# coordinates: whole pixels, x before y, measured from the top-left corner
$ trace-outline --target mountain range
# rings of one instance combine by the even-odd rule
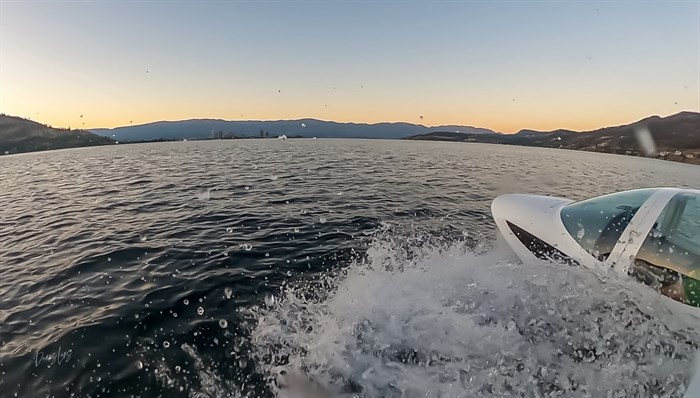
[[[290,136],[328,138],[366,138],[399,139],[414,135],[424,134],[434,131],[457,131],[470,134],[498,134],[491,130],[466,126],[458,126],[450,125],[431,127],[403,122],[366,124],[362,123],[343,123],[313,119],[282,120],[272,121],[229,121],[217,119],[194,119],[179,121],[162,121],[139,125],[119,127],[110,129],[90,129],[93,133],[122,141],[143,141],[161,139],[171,140],[194,139],[248,137],[259,137],[262,130],[264,136],[268,133],[272,138],[283,135]]]
[[[197,119],[178,121],[162,121],[139,125],[104,129],[78,130],[58,129],[26,119],[0,114],[0,155],[13,153],[75,147],[147,141],[225,138],[253,138],[282,136],[333,138],[373,138],[470,142],[560,148],[621,154],[654,156],[663,159],[700,164],[700,112],[681,112],[667,117],[652,116],[630,124],[579,132],[561,129],[550,131],[522,130],[514,134],[504,134],[487,129],[469,126],[447,125],[432,127],[408,123],[343,123],[313,119],[265,121],[230,121],[215,119]],[[641,140],[638,135],[640,131],[646,132],[647,138],[654,143],[655,151],[650,152],[640,147]]]

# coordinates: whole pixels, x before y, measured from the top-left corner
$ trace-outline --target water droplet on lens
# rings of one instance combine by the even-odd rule
[[[211,188],[201,188],[198,190],[197,197],[200,200],[209,200],[211,196]]]
[[[269,253],[265,253],[265,257],[269,257],[271,255]]]
[[[226,230],[226,232],[231,233],[233,230],[233,228],[229,227],[227,227]]]
[[[304,128],[306,127],[306,124],[305,123],[301,123],[301,127]]]
[[[203,307],[198,307],[197,312],[198,315],[202,316],[204,314],[204,310]]]
[[[233,293],[232,288],[228,287],[227,286],[224,290],[225,297],[228,299],[230,299],[231,298]]]
[[[141,241],[144,242],[147,240],[147,236],[145,235],[141,235],[140,238]]]
[[[111,257],[108,257],[107,260],[109,262],[111,262]]]
[[[189,304],[189,300],[188,299],[184,299],[183,302],[184,305],[188,305]]]
[[[179,365],[176,365],[175,367],[175,371],[178,372],[180,372],[181,368]]]
[[[137,362],[136,360],[135,366],[139,369],[143,369],[144,365],[143,364],[139,359]]]
[[[169,348],[170,347],[170,343],[168,341],[164,341],[163,343],[163,347],[165,348]]]
[[[222,319],[220,320],[219,321],[219,326],[223,329],[225,329],[226,328],[228,324],[226,320]]]
[[[319,216],[319,222],[322,224],[326,223],[327,219],[326,218],[321,216],[320,218]]]
[[[294,232],[297,233],[301,230],[298,228],[294,228]]]

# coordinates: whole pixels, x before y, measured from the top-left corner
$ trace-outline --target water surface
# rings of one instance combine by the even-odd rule
[[[635,396],[683,395],[699,331],[656,305],[656,299],[643,288],[576,269],[549,264],[518,264],[498,240],[488,207],[494,196],[509,192],[549,194],[579,199],[625,189],[655,186],[697,186],[700,167],[639,158],[561,150],[436,142],[309,140],[235,140],[127,145],[0,156],[0,396],[184,397],[281,396],[443,397],[563,394],[567,396],[599,396],[609,391]]]

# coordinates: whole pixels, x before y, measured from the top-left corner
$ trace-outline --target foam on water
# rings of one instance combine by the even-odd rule
[[[633,282],[564,265],[543,262],[520,264],[499,241],[494,248],[477,250],[465,243],[433,244],[420,237],[393,236],[377,239],[370,247],[365,258],[344,270],[342,275],[324,278],[283,292],[274,305],[251,308],[248,315],[254,320],[250,340],[258,371],[268,376],[269,387],[281,397],[450,397],[481,396],[683,396],[688,384],[699,339],[698,322],[668,311],[656,294]]]

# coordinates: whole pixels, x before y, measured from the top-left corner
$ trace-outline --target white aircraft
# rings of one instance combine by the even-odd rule
[[[491,208],[495,222],[508,244],[522,261],[540,259],[561,261],[586,267],[614,271],[631,276],[660,293],[660,300],[670,309],[688,314],[700,324],[700,189],[651,188],[619,192],[576,202],[562,198],[517,194],[501,195],[493,201]],[[700,393],[700,352],[696,358],[695,368],[685,397],[698,397]]]
[[[495,222],[511,248],[521,260],[552,259],[574,263],[590,268],[611,269],[634,277],[667,297],[691,307],[700,315],[700,189],[650,188],[619,192],[577,202],[561,198],[520,194],[502,195],[494,200],[491,207]]]

